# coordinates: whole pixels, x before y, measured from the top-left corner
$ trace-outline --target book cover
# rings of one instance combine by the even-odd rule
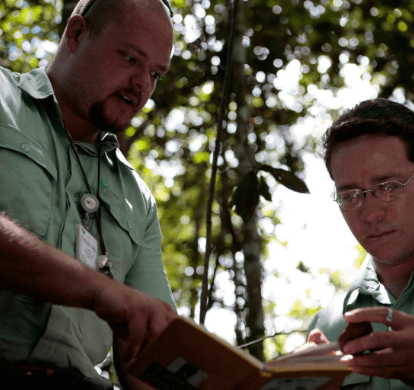
[[[288,355],[270,362],[264,363],[240,349],[230,344],[209,332],[202,326],[198,325],[192,320],[181,317],[177,317],[159,336],[144,349],[134,364],[129,369],[130,373],[159,390],[276,390],[280,389],[321,390],[338,377],[345,377],[350,371],[345,363],[340,363],[340,357],[335,355],[332,351],[339,348],[337,344],[328,344],[293,354]]]

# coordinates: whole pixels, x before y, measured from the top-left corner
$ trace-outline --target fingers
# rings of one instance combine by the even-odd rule
[[[405,313],[396,310],[392,310],[392,320],[390,317],[390,310],[386,307],[373,307],[369,308],[358,309],[345,313],[345,318],[348,323],[347,329],[339,338],[341,347],[344,353],[354,355],[369,350],[371,351],[386,348],[391,348],[401,349],[414,342],[412,335],[414,327],[414,317]],[[368,326],[364,331],[363,324],[367,322],[374,322],[383,323],[387,325],[391,325],[393,332],[378,332],[363,335],[368,332]],[[361,324],[362,329],[356,329],[356,334],[351,337],[352,329],[356,324]],[[347,330],[350,326],[351,331]]]
[[[335,351],[338,349],[337,344],[338,343],[331,344],[330,342],[320,329],[313,329],[309,334],[308,338],[307,343],[303,345],[294,351],[294,353],[297,353],[315,348],[319,345],[324,345],[326,346],[322,347],[322,348],[331,347],[333,347],[328,351],[336,354],[343,354],[339,351]],[[330,344],[330,346],[328,346],[325,344]],[[326,348],[325,351],[327,351]]]
[[[128,326],[128,338],[122,340],[124,347],[123,359],[126,361],[131,361],[139,355],[143,349],[165,329],[171,321],[170,316],[166,316],[161,310],[158,314],[154,314],[146,319],[142,319],[142,313],[137,313],[141,318],[137,319],[133,318],[130,322],[123,325]],[[117,334],[115,328],[113,328],[115,334]]]
[[[127,361],[132,359],[140,352],[143,344],[152,340],[160,334],[174,318],[176,314],[169,304],[151,295],[123,285],[119,283],[110,283],[98,292],[95,296],[95,302],[94,309],[97,315],[108,322],[116,337],[124,342],[122,357]]]
[[[404,352],[396,352],[391,349],[388,349],[360,356],[346,356],[341,359],[341,361],[345,362],[353,372],[363,375],[376,376],[386,378],[400,379],[405,381],[409,381],[414,379],[411,361]]]
[[[164,331],[164,330],[168,325],[171,321],[169,321],[167,317],[163,315],[159,316],[154,316],[154,317],[150,319],[145,337],[148,341],[151,341]]]
[[[390,317],[388,307],[368,307],[366,308],[356,309],[348,312],[343,315],[348,323],[374,322],[378,323],[382,323],[388,326],[391,326],[393,330],[397,330],[402,329],[409,324],[414,325],[414,317],[412,316],[397,310],[392,310],[392,318],[389,322]]]
[[[400,311],[391,309],[387,307],[373,307],[367,308],[357,309],[344,314],[349,327],[362,324],[368,322],[382,323],[392,328],[393,332],[378,332],[366,334],[366,331],[356,332],[362,334],[352,335],[355,337],[348,337],[345,341],[345,345],[341,345],[343,352],[349,354],[341,359],[344,362],[356,373],[364,375],[375,376],[387,378],[400,379],[405,383],[410,385],[414,383],[414,317]],[[371,353],[355,356],[365,351],[371,351]],[[353,332],[348,332],[348,335]]]
[[[311,348],[315,348],[318,344],[324,344],[329,343],[329,341],[323,333],[318,329],[313,329],[310,333],[307,341],[308,342],[303,345],[295,350],[294,353],[297,353]]]
[[[145,307],[142,307],[142,302],[138,308],[131,308],[134,310],[128,323],[129,331],[130,336],[127,341],[128,345],[129,359],[132,359],[138,355],[145,346],[163,332],[168,325],[177,315],[170,305],[150,295],[146,294],[142,297],[145,301]]]
[[[338,342],[340,346],[341,350],[343,350],[344,345],[350,341],[369,334],[372,332],[372,325],[368,322],[363,322],[359,323],[348,323],[345,329],[338,338]]]
[[[361,353],[365,351],[372,351],[380,349],[398,347],[406,343],[400,334],[387,332],[374,332],[365,336],[359,337],[353,340],[348,341],[346,344],[342,345],[342,350],[345,354],[349,354],[353,355]]]
[[[313,329],[310,333],[308,339],[308,343],[312,343],[319,344],[329,343],[329,341],[322,331],[318,329]]]

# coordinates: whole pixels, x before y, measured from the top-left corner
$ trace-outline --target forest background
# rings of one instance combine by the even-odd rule
[[[175,41],[170,70],[160,81],[152,98],[120,139],[121,149],[152,191],[157,201],[163,237],[163,259],[180,314],[198,320],[201,285],[206,247],[206,218],[208,191],[226,68],[234,1],[238,1],[229,84],[218,161],[215,197],[212,208],[212,253],[208,276],[209,281],[207,327],[218,333],[230,323],[233,331],[224,335],[229,342],[239,345],[270,335],[276,336],[250,347],[248,351],[264,361],[289,351],[304,342],[307,324],[321,306],[348,287],[352,275],[367,255],[355,242],[351,262],[353,266],[346,272],[336,253],[331,253],[333,261],[329,266],[314,266],[312,261],[326,252],[329,243],[293,262],[287,253],[302,245],[293,234],[285,234],[283,228],[294,220],[307,231],[299,213],[285,212],[284,203],[293,201],[308,208],[314,207],[305,194],[309,161],[322,161],[317,152],[320,135],[349,103],[378,96],[392,99],[412,107],[414,75],[414,2],[407,0],[232,0],[172,0]],[[0,66],[19,72],[47,66],[54,54],[68,18],[77,2],[70,0],[0,0]],[[114,377],[109,358],[101,367],[104,375]],[[331,229],[340,239],[347,234],[332,225]],[[331,207],[318,213],[331,213]]]

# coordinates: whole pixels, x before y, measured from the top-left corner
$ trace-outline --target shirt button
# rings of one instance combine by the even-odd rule
[[[28,153],[30,148],[29,147],[28,145],[23,143],[22,145],[21,143],[21,148],[24,152]]]
[[[128,229],[131,229],[132,225],[130,221],[128,219],[127,224]]]

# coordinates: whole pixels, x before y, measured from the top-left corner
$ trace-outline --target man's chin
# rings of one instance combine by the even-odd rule
[[[123,120],[119,118],[109,118],[102,109],[100,105],[98,105],[91,108],[90,113],[90,118],[93,124],[99,129],[105,132],[110,132],[115,134],[119,134],[125,131],[129,126],[130,122],[132,118],[127,121]]]
[[[408,261],[409,261],[409,259],[406,255],[399,253],[396,251],[387,250],[389,251],[373,251],[369,252],[375,261],[380,264],[387,265],[395,265],[402,264]]]
[[[124,132],[129,126],[129,121],[127,124],[117,123],[111,123],[105,122],[105,124],[103,126],[99,127],[99,129],[105,132],[110,132],[114,134],[120,134]]]

